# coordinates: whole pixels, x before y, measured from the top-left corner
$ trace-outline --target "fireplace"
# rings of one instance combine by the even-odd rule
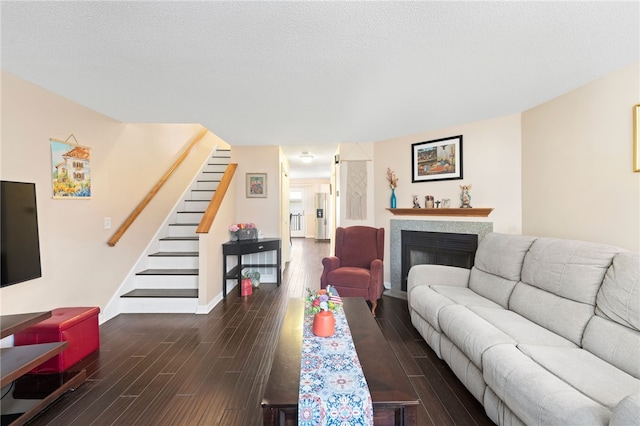
[[[390,268],[390,280],[388,288],[395,291],[406,291],[406,277],[407,271],[403,273],[402,262],[402,231],[416,231],[440,233],[467,234],[477,235],[477,242],[480,243],[485,235],[493,231],[493,223],[481,221],[443,220],[423,220],[401,219],[390,219],[390,254],[389,258]]]
[[[432,264],[461,267],[469,269],[473,266],[478,240],[478,234],[469,234],[442,232],[433,232],[401,230],[401,238],[402,290],[407,291],[407,279],[409,270],[412,266],[422,264]]]

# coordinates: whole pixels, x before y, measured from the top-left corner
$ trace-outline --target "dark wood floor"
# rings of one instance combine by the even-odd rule
[[[122,314],[100,326],[101,350],[81,363],[87,369],[88,380],[74,392],[68,393],[41,415],[32,421],[31,425],[262,425],[260,403],[288,297],[303,297],[306,288],[319,288],[322,257],[328,254],[329,244],[295,238],[292,249],[292,260],[285,269],[283,283],[279,289],[273,284],[262,284],[252,296],[240,299],[234,291],[207,315],[173,314]],[[483,425],[492,424],[479,403],[470,395],[444,363],[435,356],[411,324],[405,300],[384,296],[377,309],[377,321],[421,400],[418,416],[419,425]]]

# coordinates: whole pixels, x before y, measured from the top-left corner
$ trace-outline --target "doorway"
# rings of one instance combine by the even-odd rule
[[[289,206],[291,233],[291,237],[306,237],[306,232],[305,199],[305,192],[304,188],[290,188]]]

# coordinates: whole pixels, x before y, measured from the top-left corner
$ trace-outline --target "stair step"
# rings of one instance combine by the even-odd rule
[[[167,236],[169,237],[165,237],[158,239],[161,241],[188,241],[199,240],[199,236]]]
[[[169,251],[165,250],[149,255],[147,268],[152,270],[155,269],[173,269],[180,270],[197,269],[199,266],[199,256],[198,252],[190,251],[186,250],[182,251],[178,250]]]
[[[199,275],[136,275],[134,278],[133,287],[130,288],[141,289],[197,289],[199,282]],[[175,268],[178,269],[185,269],[183,268]]]
[[[193,236],[197,236],[196,231],[200,223],[173,223],[169,225],[169,236],[176,237]]]
[[[197,200],[210,201],[215,193],[215,189],[191,189],[191,199],[193,200]]]
[[[148,255],[151,257],[197,257],[199,256],[199,252],[195,252],[189,251],[191,252],[158,252]]]
[[[176,223],[200,223],[205,212],[195,212],[181,211],[176,213]]]
[[[199,236],[191,236],[189,237],[166,237],[159,239],[159,251],[174,252],[178,251],[191,252],[199,250]]]
[[[146,269],[135,274],[138,275],[198,275],[199,272],[198,269]]]
[[[196,181],[194,185],[192,185],[192,190],[204,190],[213,191],[217,190],[218,187],[220,183],[220,180],[216,179],[200,179]]]
[[[183,200],[184,204],[184,210],[187,211],[197,211],[206,210],[210,202],[210,200]]]
[[[137,289],[129,292],[120,297],[145,298],[198,298],[198,289]]]

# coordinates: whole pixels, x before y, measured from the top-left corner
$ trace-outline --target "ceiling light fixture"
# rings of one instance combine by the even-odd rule
[[[304,163],[310,163],[313,159],[313,155],[312,155],[308,152],[302,152],[302,153],[300,156],[300,160]]]

